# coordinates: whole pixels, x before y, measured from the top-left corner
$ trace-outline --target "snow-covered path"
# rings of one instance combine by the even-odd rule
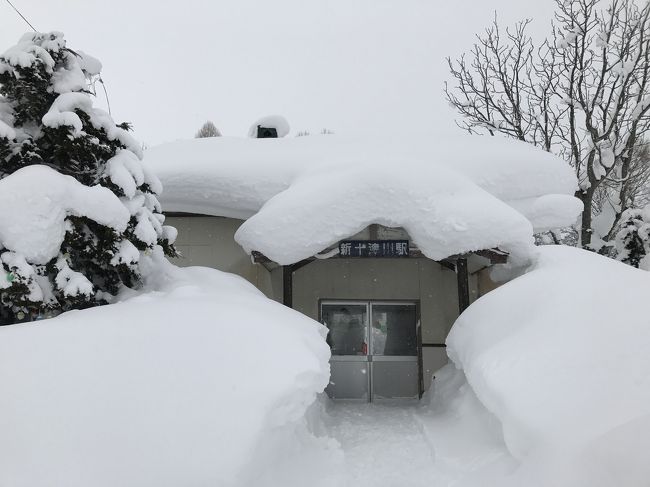
[[[335,403],[328,408],[329,418],[329,434],[339,441],[345,454],[346,485],[358,487],[370,486],[375,487],[406,487],[431,486],[436,484],[435,479],[440,474],[435,472],[433,451],[416,416],[416,406],[412,404],[382,405],[363,403]]]

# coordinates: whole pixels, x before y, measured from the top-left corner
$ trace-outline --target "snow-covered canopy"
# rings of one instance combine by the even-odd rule
[[[497,247],[521,256],[531,251],[533,232],[572,224],[581,210],[581,203],[572,196],[577,186],[575,177],[565,162],[530,145],[505,139],[462,136],[444,140],[433,138],[358,138],[325,135],[283,139],[250,139],[222,138],[182,141],[154,147],[147,152],[145,162],[156,171],[166,188],[162,200],[166,210],[247,219],[235,237],[246,251],[259,251],[280,264],[289,264],[314,255],[343,238],[353,235],[372,223],[405,228],[417,246],[431,259],[440,259],[459,253]]]

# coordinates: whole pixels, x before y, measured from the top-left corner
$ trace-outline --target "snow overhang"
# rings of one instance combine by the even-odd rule
[[[326,135],[278,139],[240,139],[224,137],[177,142],[150,149],[144,159],[159,175],[165,187],[161,200],[165,210],[247,219],[236,234],[236,239],[248,253],[257,251],[279,264],[287,265],[313,257],[337,242],[374,223],[390,227],[404,227],[426,257],[439,261],[452,255],[497,248],[509,253],[513,260],[526,260],[533,252],[533,232],[573,224],[582,209],[581,204],[573,195],[577,186],[575,176],[567,164],[557,157],[524,143],[495,137],[419,138],[356,138]]]
[[[423,255],[433,260],[440,261],[452,255],[493,248],[499,248],[518,255],[526,254],[533,245],[533,230],[531,224],[523,215],[458,174],[443,167],[433,165],[426,174],[414,170],[392,171],[393,164],[377,165],[354,164],[348,168],[330,171],[299,178],[286,190],[273,197],[254,215],[244,222],[235,235],[236,241],[249,253],[256,250],[281,265],[292,264],[316,255],[341,240],[355,234],[371,224],[377,223],[387,227],[403,227]]]

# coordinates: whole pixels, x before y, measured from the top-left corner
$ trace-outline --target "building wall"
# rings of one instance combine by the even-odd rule
[[[297,270],[294,275],[293,308],[318,321],[320,300],[404,300],[419,302],[422,343],[423,372],[425,389],[430,385],[433,374],[447,362],[446,349],[442,347],[451,327],[458,315],[458,302],[456,273],[430,260],[419,259],[336,259],[313,262]],[[470,288],[474,299],[477,295],[477,277],[473,275],[470,279]]]
[[[297,270],[294,275],[293,305],[295,309],[318,321],[319,315],[319,301],[325,299],[395,300],[417,301],[420,306],[424,383],[426,389],[430,385],[433,373],[447,362],[446,350],[441,346],[458,314],[457,280],[455,272],[425,258],[411,259],[333,259],[313,262]],[[175,226],[179,232],[177,247],[184,256],[174,261],[179,266],[197,265],[210,267],[240,275],[255,285],[271,299],[282,301],[282,268],[269,271],[263,266],[252,262],[250,258],[234,240],[235,231],[244,222],[240,220],[217,217],[191,216],[172,216],[167,218],[166,223]],[[470,286],[471,300],[494,287],[485,270],[470,275]]]
[[[167,216],[165,223],[176,227],[178,231],[176,246],[183,256],[172,260],[178,266],[205,266],[240,275],[257,287],[269,297],[273,299],[281,299],[282,293],[276,294],[273,289],[281,285],[281,276],[280,282],[273,285],[271,274],[263,266],[252,263],[251,259],[235,241],[234,236],[236,231],[243,222],[242,220],[218,217],[202,216]]]

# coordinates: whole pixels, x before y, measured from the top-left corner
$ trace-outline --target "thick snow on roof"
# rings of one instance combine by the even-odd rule
[[[151,148],[144,159],[161,179],[166,189],[161,199],[166,210],[248,219],[235,237],[247,251],[257,250],[281,264],[292,263],[320,252],[336,241],[356,233],[372,223],[405,228],[427,257],[438,259],[457,253],[494,247],[522,253],[531,247],[533,228],[540,230],[572,224],[582,208],[573,195],[577,181],[566,163],[552,155],[523,143],[497,138],[461,136],[444,140],[425,138],[358,138],[324,135],[284,139],[252,139],[218,138],[182,141]]]

